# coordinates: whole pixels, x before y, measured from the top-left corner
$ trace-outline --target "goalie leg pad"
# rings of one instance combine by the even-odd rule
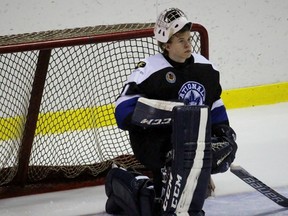
[[[140,216],[139,210],[137,204],[137,199],[136,195],[133,190],[133,188],[129,188],[129,183],[133,181],[134,179],[134,175],[121,168],[112,168],[109,172],[106,177],[105,188],[106,195],[108,196],[108,199],[106,203],[106,212],[110,214],[120,214],[125,212],[127,215],[131,215]]]
[[[114,194],[111,194],[108,198],[106,202],[105,209],[108,214],[124,214],[124,210],[120,207],[119,202],[121,202],[121,200],[117,200],[120,198],[114,196]]]
[[[179,106],[174,108],[173,112],[174,112],[173,132],[172,136],[173,152],[172,165],[166,186],[166,189],[163,206],[163,215],[177,215],[183,213],[195,214],[202,211],[211,171],[211,135],[210,112],[207,106]]]
[[[129,216],[139,216],[144,215],[151,216],[153,211],[154,189],[152,183],[148,177],[144,176],[139,173],[132,171],[128,171],[122,168],[112,168],[109,172],[106,178],[105,187],[105,191],[108,198],[106,205],[106,212],[110,214],[120,214],[124,213]]]
[[[150,216],[154,215],[154,209],[155,201],[154,203],[155,196],[155,192],[153,187],[151,184],[150,180],[149,180],[144,183],[140,190],[139,196],[139,200],[140,212],[141,216]]]

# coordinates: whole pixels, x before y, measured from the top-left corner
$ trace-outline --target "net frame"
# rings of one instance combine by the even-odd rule
[[[10,149],[13,154],[17,154],[16,161],[17,166],[6,166],[0,167],[0,177],[12,175],[12,180],[0,182],[0,198],[4,198],[22,195],[54,191],[87,186],[103,184],[107,170],[107,168],[93,176],[89,170],[79,164],[83,172],[75,178],[64,176],[62,172],[50,173],[50,178],[42,179],[38,182],[29,180],[29,173],[32,167],[29,165],[33,147],[37,133],[37,123],[39,126],[39,116],[41,112],[41,103],[47,80],[47,74],[51,56],[58,48],[86,46],[101,43],[110,43],[114,41],[118,41],[129,40],[148,37],[153,37],[153,31],[154,23],[132,23],[107,26],[101,26],[70,29],[3,36],[0,37],[0,51],[1,59],[6,58],[13,59],[16,53],[21,53],[21,59],[29,64],[31,68],[25,68],[26,71],[33,71],[33,74],[29,74],[29,77],[18,77],[19,80],[27,79],[27,82],[34,82],[20,87],[29,89],[30,95],[19,95],[22,105],[21,109],[25,118],[19,118],[15,124],[19,126],[16,134],[21,134],[19,141],[19,145],[14,149]],[[198,51],[207,58],[209,58],[208,33],[202,25],[195,23],[190,31],[199,33],[201,51]],[[134,167],[141,169],[143,168],[131,155],[121,155],[109,161],[104,162],[106,167],[110,166],[112,162],[120,163],[125,165],[127,160]],[[37,56],[37,62],[28,56],[28,52],[32,53]],[[47,169],[47,166],[37,166],[35,170]],[[5,134],[5,128],[1,127],[1,135]],[[17,67],[21,67],[21,63],[17,63]],[[69,167],[62,166],[62,167],[69,169]]]

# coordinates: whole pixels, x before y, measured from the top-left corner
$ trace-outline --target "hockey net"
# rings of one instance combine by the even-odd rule
[[[127,133],[118,129],[114,117],[114,102],[120,92],[127,77],[140,59],[159,52],[157,43],[153,37],[153,23],[139,24],[131,24],[100,26],[5,36],[0,37],[0,131],[0,198],[30,193],[38,186],[38,192],[64,189],[89,185],[102,184],[106,173],[113,162],[123,166],[143,169],[142,165],[134,159]],[[194,52],[201,53],[208,58],[208,37],[206,29],[198,24],[194,24],[191,30]]]

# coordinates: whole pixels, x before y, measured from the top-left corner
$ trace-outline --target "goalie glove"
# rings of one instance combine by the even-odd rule
[[[230,126],[222,124],[223,125],[217,125],[212,128],[213,134],[211,146],[212,148],[212,174],[221,173],[226,172],[227,171],[234,160],[238,147],[235,141],[236,139],[236,134],[235,132]]]

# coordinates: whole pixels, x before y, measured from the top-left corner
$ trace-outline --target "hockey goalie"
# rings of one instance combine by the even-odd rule
[[[137,216],[161,215],[165,216],[179,215],[200,216],[205,215],[203,209],[211,174],[226,172],[233,161],[237,150],[236,135],[234,131],[230,126],[225,107],[221,98],[221,86],[219,80],[219,73],[213,64],[200,54],[192,53],[191,44],[192,38],[190,32],[192,24],[181,10],[176,8],[167,8],[157,18],[154,30],[155,37],[162,52],[148,57],[140,61],[132,72],[116,102],[115,117],[119,128],[128,131],[131,145],[135,158],[154,174],[152,180],[133,170],[115,167],[108,173],[105,187],[108,198],[106,205],[106,212],[113,214],[121,214]]]

